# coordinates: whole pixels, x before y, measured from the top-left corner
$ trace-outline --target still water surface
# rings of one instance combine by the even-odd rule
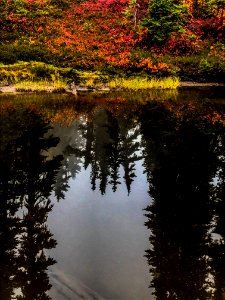
[[[210,299],[225,300],[225,101],[224,90],[190,91],[186,90],[178,93],[164,93],[89,95],[72,98],[67,95],[0,95],[1,174],[0,231],[0,300],[14,299],[50,299],[61,300],[70,299],[153,300],[176,299],[181,300]]]

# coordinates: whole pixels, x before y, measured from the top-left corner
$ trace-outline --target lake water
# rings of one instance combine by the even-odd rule
[[[225,300],[225,89],[184,90],[177,92],[126,93],[93,94],[75,96],[65,95],[0,95],[1,180],[0,185],[0,300],[18,299],[37,300],[41,299],[66,300],[86,299],[133,300],[162,300],[167,299],[190,300],[204,299]]]

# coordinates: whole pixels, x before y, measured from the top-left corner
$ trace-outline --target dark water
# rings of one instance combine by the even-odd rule
[[[37,300],[47,299],[64,300],[68,299],[157,300],[171,299],[186,300],[208,299],[225,300],[225,97],[224,90],[210,90],[194,91],[186,90],[178,93],[118,94],[81,96],[74,98],[64,95],[0,95],[1,176],[0,185],[0,300],[17,299]]]

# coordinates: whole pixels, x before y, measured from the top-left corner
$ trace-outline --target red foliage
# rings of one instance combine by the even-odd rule
[[[149,0],[137,0],[135,5],[132,7],[130,0],[89,0],[79,3],[75,1],[67,11],[60,12],[62,15],[57,18],[49,12],[45,15],[38,15],[38,10],[47,10],[49,6],[50,0],[26,0],[25,8],[30,13],[23,14],[12,5],[13,1],[7,0],[7,8],[5,11],[4,18],[0,19],[0,33],[2,37],[6,31],[8,33],[7,37],[12,36],[16,34],[19,40],[23,36],[28,37],[29,42],[47,46],[49,51],[62,57],[61,58],[72,66],[79,67],[91,68],[97,65],[101,67],[113,66],[119,68],[126,68],[131,67],[144,69],[150,72],[166,71],[170,69],[170,66],[161,63],[153,63],[146,53],[152,52],[157,54],[157,58],[161,54],[171,54],[176,55],[198,53],[207,42],[225,42],[225,26],[222,15],[206,19],[199,19],[189,16],[188,25],[184,28],[183,32],[177,32],[172,34],[165,46],[160,48],[156,46],[150,48],[147,41],[149,33],[147,27],[140,29],[139,26],[134,27],[134,15],[137,22],[147,15]],[[189,6],[190,12],[193,5],[193,1],[185,0]],[[123,13],[130,10],[130,14]],[[139,47],[141,50],[139,54]]]
[[[105,1],[101,0],[94,1],[87,1],[81,4],[74,4],[65,14],[63,20],[58,20],[53,23],[48,30],[45,40],[50,50],[59,54],[63,51],[63,55],[72,61],[73,65],[77,65],[85,67],[91,67],[97,64],[110,65],[120,67],[125,67],[129,65],[130,61],[130,53],[137,40],[137,35],[134,31],[132,25],[125,17],[122,13],[123,9],[127,2],[126,0],[119,1],[111,0]]]
[[[223,24],[223,18],[215,17],[211,17],[213,18],[203,19],[198,19],[192,18],[188,27],[188,28],[198,36],[199,36],[203,39],[207,39],[209,40],[211,39],[218,40],[221,42],[225,41],[224,39],[225,37],[225,24]]]
[[[204,41],[202,40],[200,35],[197,35],[192,32],[188,29],[186,29],[186,31],[182,33],[173,33],[170,37],[163,49],[163,53],[173,54],[173,55],[177,56],[185,54],[194,54],[198,53],[201,49],[204,43]]]
[[[112,11],[114,11],[118,13],[122,11],[127,5],[128,4],[128,0],[119,0],[121,1],[115,0],[98,0],[98,3],[104,7],[106,7]]]

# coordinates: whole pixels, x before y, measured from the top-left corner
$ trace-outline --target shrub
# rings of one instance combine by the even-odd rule
[[[171,34],[163,50],[164,53],[169,53],[173,55],[196,54],[200,53],[202,51],[204,44],[199,35],[196,35],[186,28],[184,32],[178,32]]]
[[[25,43],[23,44],[12,43],[14,44],[0,44],[0,62],[8,64],[9,63],[14,63],[18,61],[39,61],[56,64],[59,59],[56,55],[51,54],[45,47],[44,45],[33,44],[31,45]]]
[[[177,57],[165,56],[160,59],[165,62],[172,65],[176,68],[176,75],[182,80],[188,80],[202,82],[224,82],[225,74],[225,62],[215,57],[211,57],[206,55],[205,56],[199,55],[194,55],[190,56],[185,56]]]
[[[69,72],[67,68],[59,68],[49,64],[46,64],[42,62],[20,62],[22,61],[13,64],[3,65],[5,64],[0,64],[0,80],[5,80],[9,82],[17,82],[23,80],[34,80],[32,79],[38,80],[42,79],[54,81],[59,81],[62,77],[66,78],[66,76]]]
[[[215,58],[212,57],[202,58],[199,64],[199,69],[200,77],[204,79],[206,81],[210,81],[225,82],[225,61],[221,61]]]

